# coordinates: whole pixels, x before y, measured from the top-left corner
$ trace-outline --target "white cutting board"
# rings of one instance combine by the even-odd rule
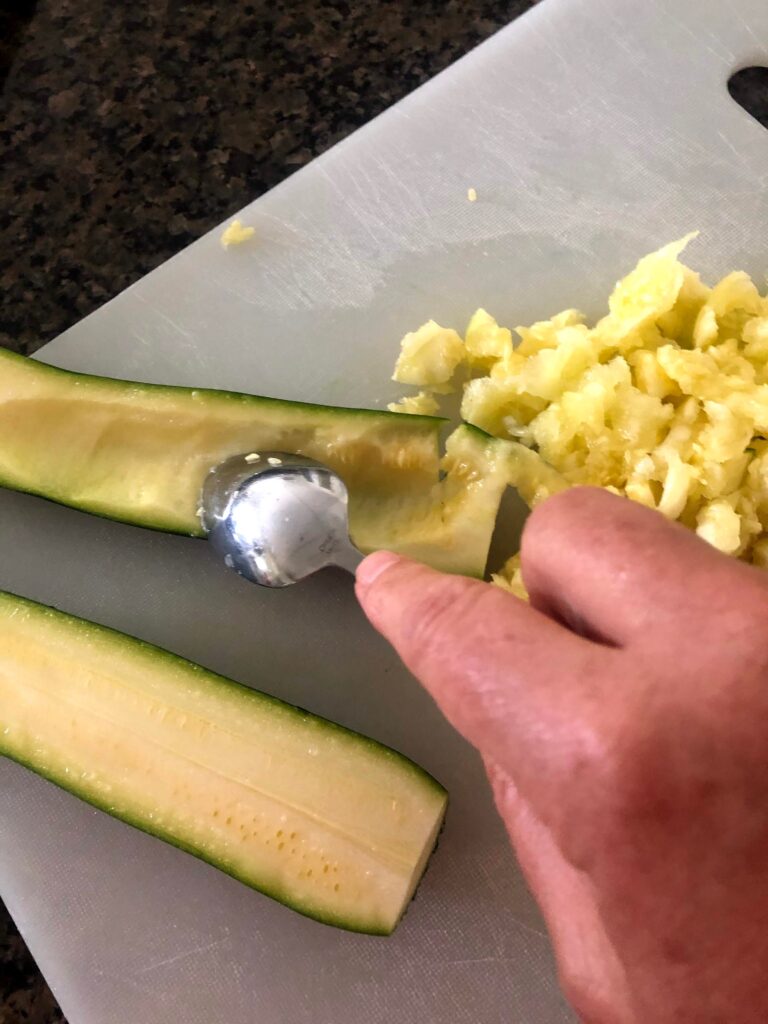
[[[765,0],[549,0],[244,212],[243,221],[257,226],[256,242],[225,253],[213,232],[61,337],[42,356],[64,367],[153,381],[230,388],[321,402],[381,405],[398,392],[387,380],[401,333],[431,317],[460,328],[479,304],[512,325],[576,304],[598,314],[614,280],[642,254],[697,227],[703,235],[689,250],[690,261],[712,278],[738,266],[761,276],[768,268],[768,134],[727,96],[726,80],[737,67],[768,61],[768,5]],[[549,945],[490,804],[476,756],[449,729],[356,609],[349,582],[339,575],[271,594],[251,587],[218,567],[203,544],[101,521],[24,496],[1,493],[0,586],[125,630],[375,736],[414,757],[446,784],[453,795],[447,828],[420,893],[392,939],[350,935],[307,921],[206,866],[83,805],[15,765],[0,763],[0,889],[72,1024],[412,1024],[561,1024],[572,1019],[557,991]]]

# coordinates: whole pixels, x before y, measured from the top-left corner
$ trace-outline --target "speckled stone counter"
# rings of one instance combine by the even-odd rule
[[[94,0],[40,0],[30,21],[20,29],[5,92],[0,142],[2,149],[2,212],[0,216],[0,343],[29,353],[73,323],[434,74],[531,4],[526,0],[503,3],[478,0],[413,0],[399,3],[262,0],[231,5],[155,0],[140,4]]]
[[[229,4],[151,0],[141,4],[101,0],[21,0],[0,7],[0,72],[5,79],[0,121],[0,344],[29,354],[247,203],[422,83],[531,5],[530,0],[416,0],[383,4],[374,0],[290,2],[275,0]],[[50,1024],[64,1020],[0,903],[0,1024]]]

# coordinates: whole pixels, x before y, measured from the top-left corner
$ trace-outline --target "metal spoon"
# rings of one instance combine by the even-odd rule
[[[309,458],[280,452],[262,451],[232,457],[215,467],[204,482],[200,512],[202,523],[214,548],[223,556],[226,565],[254,583],[269,587],[286,587],[327,566],[339,566],[353,573],[364,557],[351,542],[348,529],[348,496],[346,487],[337,474],[326,466]]]

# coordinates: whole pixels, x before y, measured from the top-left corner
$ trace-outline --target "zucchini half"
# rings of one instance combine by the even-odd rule
[[[160,530],[196,536],[204,535],[198,509],[204,477],[212,467],[232,455],[258,449],[282,450],[315,458],[336,469],[348,487],[350,498],[350,533],[363,552],[388,547],[444,570],[478,576],[483,575],[498,506],[508,475],[501,466],[505,444],[465,424],[453,436],[441,464],[439,435],[444,422],[439,418],[314,405],[229,392],[134,383],[69,372],[0,349],[0,485],[33,494],[98,515]]]
[[[144,642],[0,591],[0,751],[91,804],[202,859],[307,916],[349,930],[386,935],[392,931],[410,901],[441,827],[447,800],[445,789],[413,762],[381,744],[259,692],[240,685]]]

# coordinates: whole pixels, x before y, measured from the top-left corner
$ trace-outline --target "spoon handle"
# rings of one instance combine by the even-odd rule
[[[335,552],[334,563],[340,567],[355,575],[357,568],[365,557],[350,541],[350,544]]]

